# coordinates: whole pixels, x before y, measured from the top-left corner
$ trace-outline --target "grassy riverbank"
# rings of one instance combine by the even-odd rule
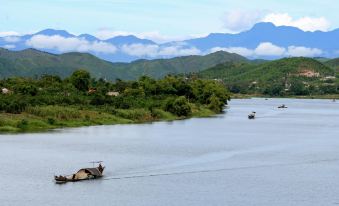
[[[0,80],[0,87],[3,91],[0,95],[0,132],[23,132],[40,131],[58,128],[97,125],[126,124],[190,118],[211,116],[221,112],[225,103],[230,99],[229,93],[222,84],[212,80],[189,79],[175,76],[168,76],[163,79],[157,80],[147,77],[142,77],[137,81],[123,81],[109,82],[102,79],[97,80],[90,77],[89,73],[83,70],[79,70],[70,77],[63,80],[56,76],[44,76],[37,79],[23,78],[13,78]]]
[[[159,121],[168,121],[177,120],[194,117],[207,117],[217,114],[204,106],[197,106],[191,103],[192,111],[191,115],[185,117],[176,115],[161,109],[154,109],[153,111],[142,109],[119,109],[109,113],[95,109],[91,110],[72,107],[73,108],[58,106],[49,106],[30,108],[26,111],[19,114],[4,113],[0,113],[0,133],[36,132],[59,128],[78,127],[86,126],[103,125],[125,124],[140,123]]]

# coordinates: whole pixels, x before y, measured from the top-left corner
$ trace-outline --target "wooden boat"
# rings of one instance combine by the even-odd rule
[[[252,113],[248,115],[248,119],[255,119],[255,116],[256,112],[252,112]]]
[[[75,182],[80,181],[93,179],[100,178],[103,176],[103,172],[105,168],[99,163],[98,167],[88,168],[83,168],[81,169],[77,172],[71,175],[61,176],[63,175],[55,176],[54,175],[54,179],[57,184],[59,184],[69,182]]]
[[[278,108],[288,108],[288,107],[284,105],[286,104],[281,104],[283,105],[278,106]]]

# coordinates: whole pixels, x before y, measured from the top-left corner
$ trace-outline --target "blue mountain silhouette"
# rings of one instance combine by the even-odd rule
[[[175,56],[176,54],[164,56],[141,56],[125,53],[121,49],[122,46],[135,44],[144,45],[156,45],[160,48],[164,48],[179,45],[179,49],[186,49],[195,48],[200,50],[201,54],[206,54],[213,48],[220,47],[224,48],[235,47],[242,47],[250,49],[255,49],[260,43],[269,42],[280,47],[288,48],[290,46],[298,46],[310,48],[316,48],[322,50],[323,52],[322,56],[330,58],[338,57],[339,53],[339,29],[326,32],[319,31],[311,32],[306,32],[297,28],[288,26],[276,26],[271,23],[258,23],[249,30],[237,34],[217,33],[212,33],[205,37],[186,40],[178,42],[170,42],[162,44],[158,44],[153,41],[146,39],[142,39],[132,35],[124,36],[118,36],[105,40],[101,40],[94,36],[87,34],[75,35],[71,34],[64,30],[45,29],[34,34],[20,36],[16,37],[18,41],[9,41],[7,37],[0,37],[0,47],[4,47],[13,50],[20,50],[32,47],[26,43],[34,36],[38,35],[53,36],[57,35],[66,38],[77,38],[91,42],[104,42],[114,45],[117,49],[115,53],[108,53],[93,51],[88,51],[100,58],[114,62],[129,62],[140,58],[147,59],[160,58],[162,57],[167,58]],[[38,48],[36,49],[58,54],[62,52],[52,48]]]

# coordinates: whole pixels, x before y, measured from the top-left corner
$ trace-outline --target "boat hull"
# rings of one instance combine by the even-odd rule
[[[63,176],[62,175],[58,176],[54,176],[54,179],[57,184],[61,184],[69,182],[76,182],[81,181],[94,179],[101,178],[105,167],[102,167],[100,164],[99,167],[93,168],[85,168],[81,169],[76,173],[71,175]]]

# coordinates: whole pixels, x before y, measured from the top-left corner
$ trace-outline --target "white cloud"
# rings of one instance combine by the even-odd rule
[[[228,48],[220,47],[215,47],[210,50],[210,52],[223,51],[234,53],[247,57],[266,56],[281,56],[285,55],[286,49],[282,47],[277,46],[269,42],[262,42],[264,43],[260,43],[255,49],[251,49],[243,47],[226,47]]]
[[[118,50],[117,49],[114,45],[108,43],[102,42],[90,42],[84,39],[74,38],[76,37],[67,38],[57,35],[50,36],[42,35],[35,35],[30,39],[26,41],[26,45],[34,48],[41,49],[55,49],[61,52],[75,51],[82,52],[87,52],[110,53],[114,53]]]
[[[17,46],[13,45],[9,45],[11,44],[7,45],[2,46],[7,49],[13,49]]]
[[[9,43],[15,43],[20,41],[21,40],[20,37],[14,36],[7,36],[3,38],[4,40],[5,41]]]
[[[260,43],[256,49],[254,51],[256,55],[261,56],[280,56],[284,55],[284,54],[286,50],[285,48],[277,46],[269,42],[262,42],[264,43]]]
[[[231,32],[238,32],[250,29],[254,24],[261,22],[270,22],[278,26],[291,26],[296,27],[304,31],[314,31],[318,30],[323,31],[328,31],[331,26],[330,22],[324,17],[314,17],[306,16],[299,18],[293,18],[290,14],[286,13],[269,13],[268,11],[258,10],[236,10],[225,13],[222,19],[225,28]]]
[[[18,32],[12,31],[3,31],[1,32],[0,30],[0,37],[13,36],[17,36],[20,34]]]
[[[201,51],[198,49],[194,47],[187,48],[183,48],[179,46],[168,46],[170,47],[165,47],[161,48],[158,54],[160,55],[158,56],[184,56],[193,55],[197,55],[201,54]]]
[[[260,22],[264,15],[262,11],[252,10],[233,10],[229,12],[226,12],[222,19],[223,23],[224,23],[224,27],[232,32],[236,32],[243,31],[249,29],[256,23]]]
[[[243,47],[227,47],[229,48],[221,47],[215,47],[211,49],[210,48],[210,53],[212,53],[218,51],[224,51],[232,53],[234,53],[247,57],[252,57],[273,56],[281,56],[279,57],[288,56],[292,56],[297,57],[301,56],[306,57],[312,57],[319,56],[323,54],[323,50],[316,48],[311,48],[299,46],[289,46],[288,48],[280,47],[269,42],[263,42],[258,45],[255,49],[251,49]]]
[[[254,50],[248,49],[249,48],[239,47],[230,47],[226,48],[220,47],[215,47],[210,50],[212,54],[213,53],[219,51],[224,51],[232,53],[234,53],[247,57],[253,56],[254,54]]]
[[[328,20],[326,18],[322,17],[316,18],[318,17],[308,17],[306,16],[298,19],[294,19],[287,13],[272,13],[265,16],[262,21],[265,22],[270,22],[276,25],[277,26],[293,26],[305,31],[314,31],[318,30],[323,31],[328,31],[330,28],[330,24]]]
[[[161,47],[161,46],[149,44],[132,44],[130,45],[124,45],[120,48],[122,52],[132,56],[143,57],[153,57],[151,58],[158,57],[168,57],[179,56],[196,55],[201,54],[201,51],[194,47],[189,47],[187,48],[183,46],[185,45],[174,45]]]
[[[291,47],[288,47],[287,55],[291,56],[295,56],[312,57],[319,56],[324,53],[323,52],[322,50],[315,48],[299,47],[293,46],[289,46]]]
[[[138,44],[133,44],[129,45],[123,45],[121,48],[122,52],[132,56],[142,57],[145,56],[152,57],[156,57],[158,53],[159,47],[158,45],[154,45]]]

